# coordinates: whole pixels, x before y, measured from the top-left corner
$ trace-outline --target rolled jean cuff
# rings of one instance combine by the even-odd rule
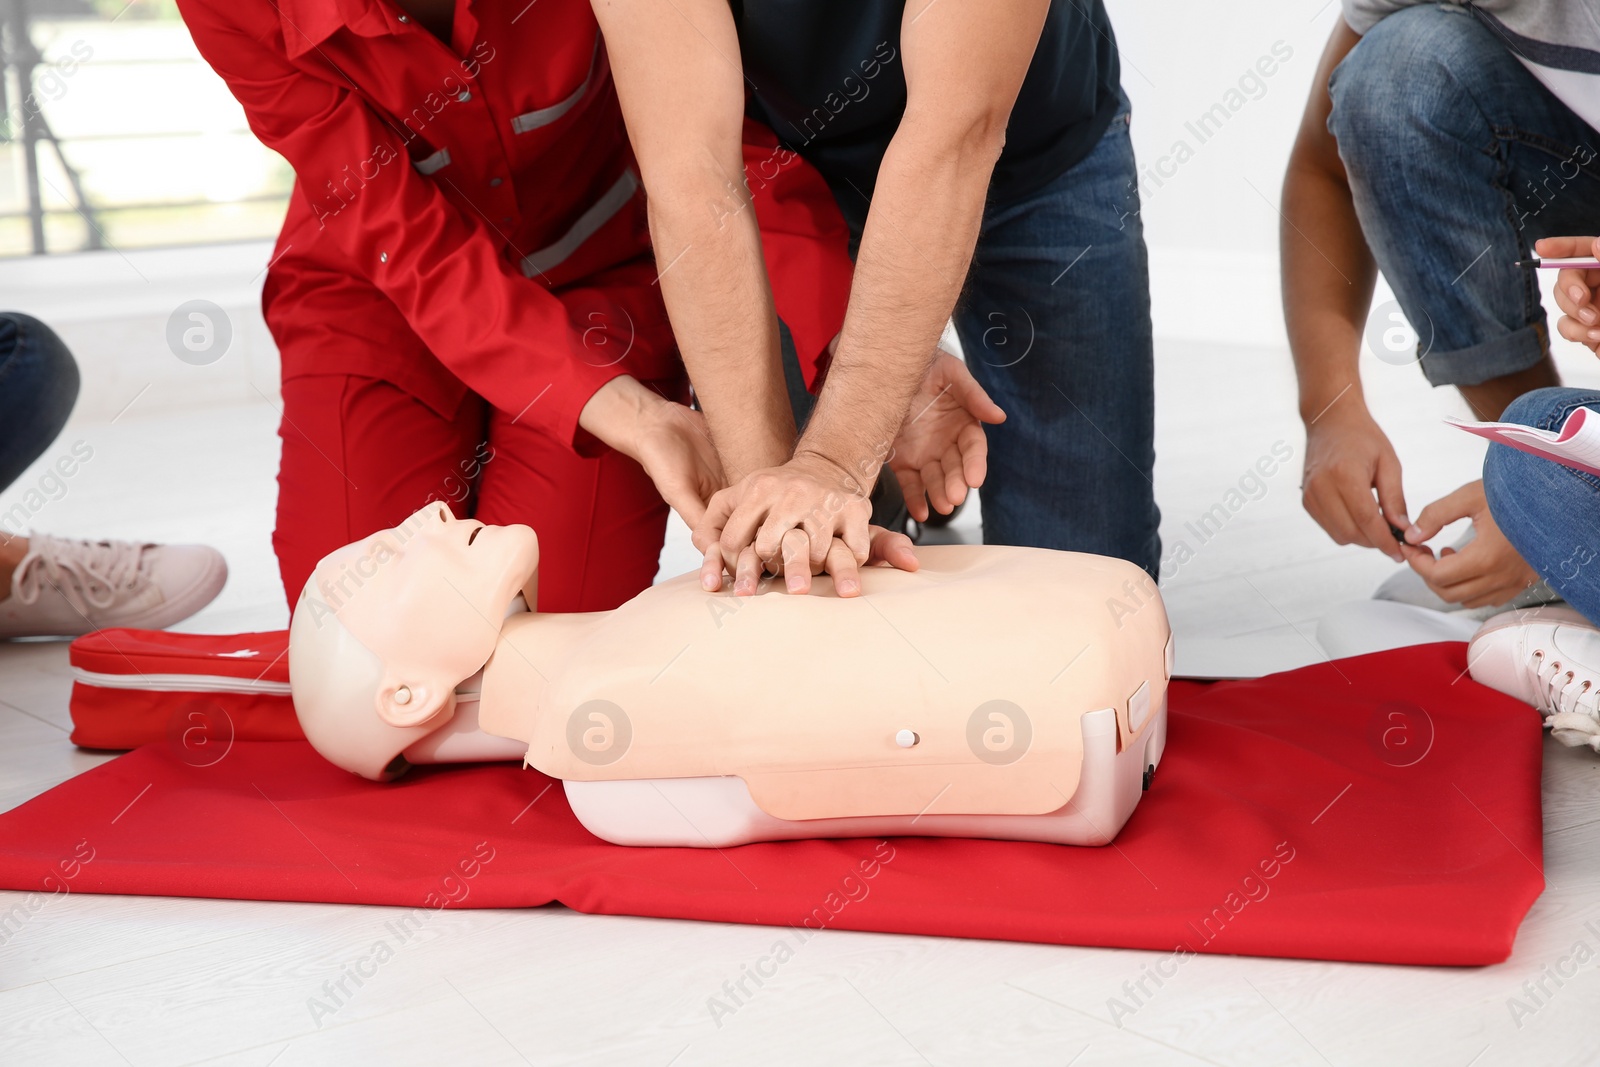
[[[1548,357],[1548,341],[1544,323],[1532,323],[1512,333],[1454,352],[1429,352],[1421,358],[1421,370],[1432,386],[1474,385],[1529,369]]]

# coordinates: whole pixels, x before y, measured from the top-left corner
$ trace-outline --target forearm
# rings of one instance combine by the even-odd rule
[[[1328,126],[1333,104],[1328,87],[1334,70],[1361,39],[1341,20],[1336,24],[1322,53],[1289,161],[1283,189],[1280,232],[1282,295],[1287,329],[1298,378],[1300,413],[1308,427],[1338,403],[1350,408],[1363,404],[1359,371],[1362,334],[1376,279],[1376,266],[1357,217],[1349,184],[1335,139]]]
[[[1336,403],[1362,402],[1359,365],[1362,334],[1378,271],[1361,229],[1345,178],[1321,168],[1291,160],[1284,188],[1280,242],[1282,265],[1282,295],[1286,325],[1298,380],[1300,417],[1310,423]]]
[[[816,409],[796,451],[815,453],[842,467],[865,486],[870,485],[906,417],[908,403],[927,372],[941,332],[957,300],[973,254],[987,189],[1003,138],[1003,123],[978,122],[957,130],[927,128],[908,115],[884,157],[862,241],[841,340]]]
[[[581,408],[578,420],[579,427],[608,446],[633,458],[637,458],[636,429],[648,407],[665,401],[631,376],[624,375],[612,379],[600,387]]]
[[[726,0],[594,0],[594,10],[603,30],[623,113],[649,198],[650,226],[664,302],[722,466],[729,479],[785,461],[791,453],[795,430],[784,381],[776,318],[762,256],[758,225],[745,181],[741,136],[745,96],[736,27]]]
[[[742,161],[736,153],[731,161],[707,161],[652,187],[649,222],[661,274],[661,284],[673,329],[719,456],[731,481],[751,471],[783,463],[792,453],[796,431],[782,369],[778,325],[765,269],[755,214],[742,179]]]

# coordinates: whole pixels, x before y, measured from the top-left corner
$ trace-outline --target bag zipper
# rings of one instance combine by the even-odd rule
[[[252,679],[217,676],[177,674],[113,674],[89,671],[75,665],[71,670],[74,682],[105,689],[128,690],[143,690],[155,692],[208,692],[289,696],[291,692],[289,683],[262,679]]]
[[[91,671],[75,666],[71,670],[74,682],[105,689],[168,692],[229,693],[253,695],[291,696],[290,683],[270,680],[187,674],[113,674]],[[478,680],[475,676],[454,691],[459,703],[474,701],[480,697],[480,689],[469,684]]]

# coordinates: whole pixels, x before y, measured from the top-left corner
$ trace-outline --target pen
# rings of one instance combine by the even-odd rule
[[[1543,259],[1519,260],[1512,265],[1519,267],[1532,267],[1540,269],[1600,269],[1600,259],[1592,258],[1545,258]]]

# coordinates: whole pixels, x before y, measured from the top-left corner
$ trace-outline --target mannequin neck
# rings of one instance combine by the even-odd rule
[[[483,669],[478,723],[485,732],[525,743],[531,741],[532,721],[541,703],[548,678],[555,676],[569,657],[571,649],[586,638],[610,612],[546,614],[533,612],[510,615],[504,622],[496,649]]]

